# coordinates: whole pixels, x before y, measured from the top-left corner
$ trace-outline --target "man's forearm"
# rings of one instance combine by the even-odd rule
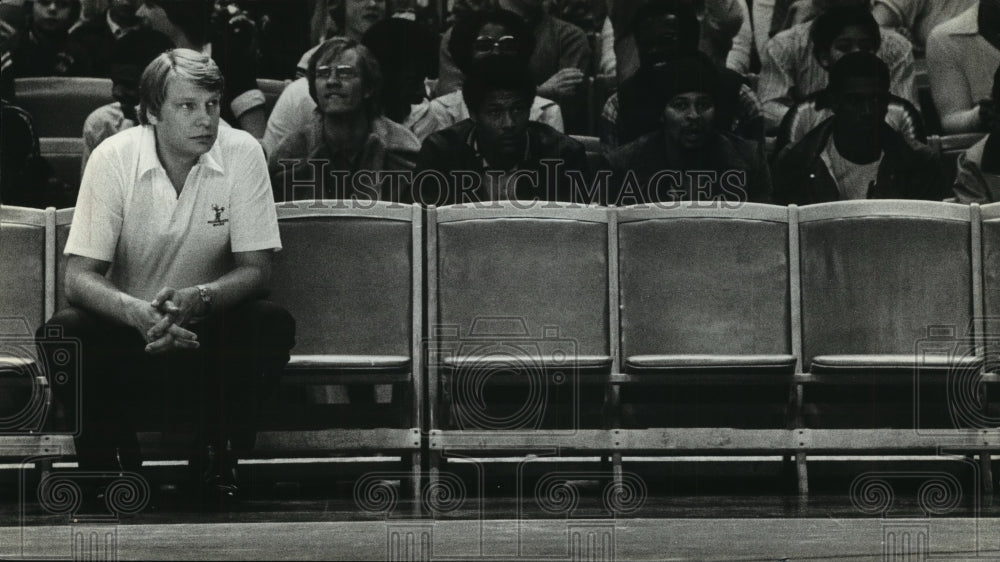
[[[253,265],[240,265],[221,277],[212,282],[204,284],[212,299],[212,310],[228,309],[250,299],[264,297],[269,293],[270,267],[264,267]]]
[[[121,291],[116,287],[105,277],[95,272],[88,271],[76,273],[71,280],[67,278],[66,289],[66,296],[70,304],[89,310],[123,325],[131,325],[129,312],[138,304],[144,304],[138,299]]]

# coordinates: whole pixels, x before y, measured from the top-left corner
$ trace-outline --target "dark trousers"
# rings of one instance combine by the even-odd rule
[[[143,418],[141,414],[159,403],[169,419],[180,409],[193,413],[198,446],[211,445],[222,451],[228,440],[236,457],[252,449],[256,431],[256,419],[262,400],[275,386],[294,346],[295,322],[287,311],[270,301],[254,300],[214,314],[202,322],[187,327],[197,334],[200,347],[194,350],[174,349],[159,355],[149,355],[144,350],[146,342],[136,329],[116,324],[92,312],[72,307],[60,311],[36,334],[39,341],[50,327],[61,327],[63,338],[77,338],[79,353],[70,354],[75,364],[68,371],[79,380],[52,385],[55,396],[77,419],[76,449],[80,468],[88,470],[114,469],[122,458],[136,469],[140,458],[136,434],[137,421]]]

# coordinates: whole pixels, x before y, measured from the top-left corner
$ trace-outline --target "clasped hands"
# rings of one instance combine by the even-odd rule
[[[133,316],[133,324],[143,335],[147,342],[145,351],[150,354],[160,354],[173,349],[196,349],[200,346],[197,334],[185,328],[195,318],[204,314],[206,306],[202,300],[197,288],[174,289],[167,287],[160,290],[152,301],[137,303]]]

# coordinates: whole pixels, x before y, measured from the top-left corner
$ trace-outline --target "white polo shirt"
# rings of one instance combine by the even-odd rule
[[[105,140],[93,152],[84,173],[65,252],[112,263],[108,277],[123,292],[144,300],[151,300],[162,287],[182,288],[213,281],[234,268],[233,251],[280,250],[281,246],[272,191],[263,152],[257,141],[245,131],[220,127],[216,142],[190,171],[179,198],[156,154],[154,128],[148,125],[128,129]]]

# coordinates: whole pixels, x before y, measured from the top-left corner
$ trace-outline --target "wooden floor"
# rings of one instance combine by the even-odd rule
[[[964,463],[815,463],[816,489],[806,500],[785,489],[779,463],[761,462],[759,466],[733,473],[729,464],[692,463],[654,464],[634,472],[646,482],[645,494],[629,514],[609,512],[602,481],[583,474],[568,487],[542,493],[548,469],[515,485],[513,472],[489,467],[485,477],[454,480],[460,499],[416,518],[413,505],[402,495],[387,503],[377,494],[360,500],[353,485],[365,475],[331,464],[240,466],[253,493],[232,513],[200,514],[169,491],[179,467],[161,467],[148,470],[150,484],[156,489],[153,502],[132,516],[92,518],[47,512],[37,501],[37,482],[18,483],[17,471],[0,470],[0,558],[54,559],[254,559],[471,560],[975,560],[1000,559],[1000,501],[978,492]],[[876,474],[890,487],[857,487],[869,475]],[[925,486],[931,481],[958,486],[952,490]]]
[[[110,559],[109,552],[119,559],[219,559],[242,560],[265,559],[407,559],[460,560],[483,559],[622,560],[922,560],[929,558],[960,560],[1000,558],[1000,519],[641,519],[572,521],[504,520],[414,521],[410,520],[274,523],[243,523],[120,525],[76,523],[67,525],[0,529],[3,557],[49,558],[69,557]],[[107,540],[108,547],[73,549],[73,537],[92,536]]]

